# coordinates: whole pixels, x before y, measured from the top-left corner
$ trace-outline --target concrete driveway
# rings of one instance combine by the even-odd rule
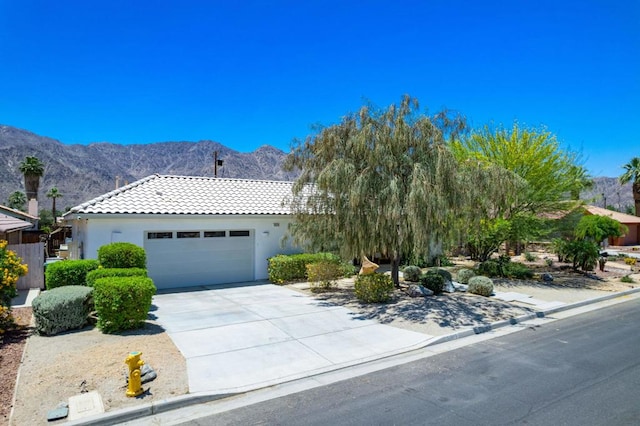
[[[317,374],[400,353],[425,345],[432,336],[400,329],[359,318],[357,314],[345,308],[317,300],[292,290],[267,283],[254,282],[224,287],[216,286],[163,291],[154,296],[152,311],[186,359],[190,393],[223,393],[242,392]]]

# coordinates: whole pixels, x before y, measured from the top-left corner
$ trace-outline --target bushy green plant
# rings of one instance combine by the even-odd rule
[[[121,277],[136,276],[140,276],[147,277],[147,270],[139,268],[98,268],[87,273],[86,278],[86,286],[92,287],[97,279],[108,277]]]
[[[457,280],[458,282],[463,284],[467,284],[470,278],[476,275],[474,271],[472,269],[462,268],[464,269],[460,269],[457,273]]]
[[[269,279],[272,283],[279,284],[283,284],[287,282],[298,280],[303,280],[307,278],[307,272],[306,265],[321,262],[325,262],[334,263],[338,265],[342,265],[345,274],[353,275],[353,268],[347,268],[345,264],[341,261],[340,257],[331,253],[314,253],[316,254],[302,253],[304,254],[284,255],[277,255],[268,259],[268,271]]]
[[[146,269],[146,253],[143,248],[132,243],[126,242],[117,242],[101,246],[98,250],[98,260],[101,266],[105,268],[137,268]]]
[[[632,257],[625,257],[624,260],[625,264],[632,266],[635,266],[637,262],[637,259]]]
[[[374,273],[373,274],[363,275],[358,275],[355,281],[354,288],[356,297],[362,302],[367,303],[381,303],[389,301],[391,299],[394,289],[393,281],[390,276],[384,274]]]
[[[493,259],[491,259],[481,263],[478,267],[478,273],[490,277],[503,276],[502,267],[498,261]]]
[[[65,260],[49,264],[46,269],[45,276],[45,282],[47,290],[65,286],[85,286],[87,273],[98,268],[99,264],[97,260],[93,259],[85,259],[81,260]]]
[[[93,306],[91,296],[93,289],[85,286],[63,286],[46,291],[42,293],[33,300],[32,305],[33,313],[35,320],[35,330],[38,334],[45,335],[53,335],[68,330],[82,328],[87,322],[88,318]]]
[[[533,271],[526,266],[520,263],[516,262],[512,262],[504,266],[504,276],[511,278],[522,279],[531,279],[534,275]]]
[[[585,271],[590,271],[594,269],[600,256],[599,252],[599,248],[597,244],[588,240],[576,240],[569,242],[567,248],[568,253],[567,256],[567,260],[571,262],[574,270],[579,268]]]
[[[622,282],[627,283],[633,283],[635,282],[633,278],[630,277],[632,276],[626,275],[620,278],[621,283]]]
[[[445,284],[445,280],[443,276],[434,271],[429,271],[420,277],[420,281],[421,285],[430,290],[436,295],[442,293]]]
[[[494,289],[493,282],[490,278],[483,276],[474,276],[469,279],[467,292],[487,297],[492,295]]]
[[[438,268],[437,269],[433,269],[432,272],[434,272],[442,276],[445,282],[454,280],[453,279],[452,276],[452,274],[448,271],[444,269]]]
[[[533,261],[537,260],[537,257],[533,254],[531,252],[525,251],[524,253],[524,257],[526,261],[531,262],[535,262]]]
[[[28,271],[28,265],[22,264],[22,260],[17,256],[15,252],[6,248],[9,243],[5,240],[0,240],[0,307],[7,307],[9,312],[2,314],[8,325],[11,319],[10,311],[11,299],[17,295],[17,282],[20,277],[25,275]]]
[[[138,276],[130,277],[108,277],[97,279],[94,284],[94,295],[95,306],[98,316],[97,326],[105,333],[110,333],[143,327],[151,306],[152,298],[156,291],[156,287],[150,278]]]
[[[566,262],[569,251],[568,252],[569,246],[569,241],[559,238],[557,238],[552,241],[552,250],[557,256],[559,262]]]
[[[308,280],[311,284],[311,291],[318,291],[331,288],[334,284],[336,280],[344,276],[344,272],[340,264],[323,261],[318,263],[307,264],[306,267]]]
[[[553,266],[553,260],[550,258],[546,258],[544,262],[547,267],[549,267]]]
[[[420,281],[420,277],[422,273],[422,271],[420,267],[414,265],[410,265],[406,267],[405,267],[403,271],[403,276],[405,281],[414,282]]]

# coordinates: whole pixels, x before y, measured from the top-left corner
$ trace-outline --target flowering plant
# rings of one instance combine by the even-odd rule
[[[9,307],[11,302],[11,298],[15,297],[17,293],[16,288],[16,284],[19,277],[24,275],[28,272],[28,268],[26,264],[21,264],[22,260],[11,250],[7,250],[7,241],[3,240],[0,240],[0,306]]]

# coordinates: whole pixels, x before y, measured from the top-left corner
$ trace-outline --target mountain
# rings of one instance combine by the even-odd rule
[[[250,153],[241,153],[214,141],[206,140],[195,142],[162,142],[147,144],[123,145],[108,143],[94,143],[87,145],[68,145],[54,139],[38,135],[28,131],[5,125],[0,125],[0,204],[6,205],[8,196],[15,191],[24,192],[23,177],[19,170],[20,163],[28,156],[34,156],[44,163],[45,168],[38,196],[40,208],[51,209],[51,200],[46,198],[46,191],[55,186],[64,196],[57,199],[57,209],[62,210],[66,207],[72,207],[115,189],[117,178],[121,186],[155,173],[194,176],[213,176],[213,152],[218,151],[218,158],[224,161],[223,166],[218,168],[218,177],[275,180],[294,180],[298,175],[282,171],[282,165],[286,153],[272,146],[265,145]]]
[[[596,177],[594,180],[594,186],[592,189],[585,191],[581,194],[581,199],[590,204],[602,207],[611,207],[621,212],[633,214],[634,202],[632,191],[632,184],[628,183],[621,186],[617,178],[607,177]],[[628,208],[632,210],[627,211]]]

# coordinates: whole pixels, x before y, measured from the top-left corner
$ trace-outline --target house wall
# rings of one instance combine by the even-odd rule
[[[106,216],[80,215],[80,219],[74,218],[72,222],[73,239],[71,257],[76,258],[95,259],[100,246],[114,242],[130,242],[144,248],[145,231],[185,231],[207,229],[213,230],[224,229],[253,229],[255,234],[255,250],[254,263],[255,279],[268,279],[267,268],[267,258],[280,253],[293,253],[301,251],[288,244],[282,248],[281,241],[286,234],[289,225],[292,221],[291,217],[273,215],[257,216],[188,216],[166,215],[136,215]],[[78,254],[73,254],[76,249]]]

